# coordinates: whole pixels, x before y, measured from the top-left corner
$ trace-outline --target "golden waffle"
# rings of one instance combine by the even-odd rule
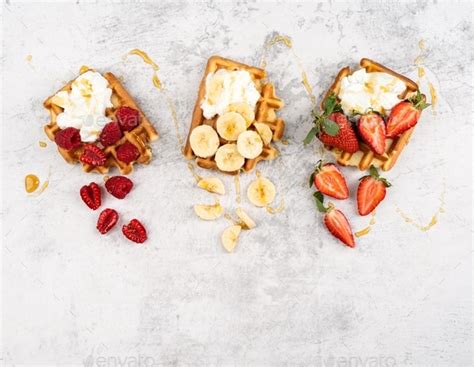
[[[335,156],[339,164],[346,166],[356,166],[363,171],[367,169],[372,165],[385,171],[390,170],[395,164],[405,146],[407,145],[415,127],[413,127],[394,139],[387,139],[385,151],[383,155],[376,154],[363,142],[359,141],[359,151],[352,153],[345,152],[334,147],[326,146]],[[418,90],[418,85],[414,82],[406,77],[397,73],[386,67],[369,59],[363,58],[360,62],[360,66],[368,72],[382,72],[393,75],[405,83],[406,87],[405,91],[398,97],[404,99]],[[349,67],[345,67],[338,73],[334,82],[327,91],[321,104],[322,109],[327,98],[334,92],[337,96],[339,92],[341,80],[352,73]]]
[[[120,170],[121,174],[128,174],[133,171],[133,164],[136,162],[143,164],[148,164],[152,157],[151,149],[147,143],[156,140],[159,136],[156,130],[117,78],[112,73],[108,72],[103,75],[108,81],[112,92],[111,100],[114,107],[106,109],[107,118],[114,119],[115,111],[120,107],[127,106],[139,111],[141,117],[139,125],[131,131],[123,131],[124,135],[118,142],[103,149],[107,157],[105,165],[101,166],[94,166],[82,163],[79,159],[83,151],[83,146],[73,151],[68,151],[58,147],[59,152],[68,163],[81,163],[85,172],[96,172],[102,174],[107,173],[111,167],[115,166]],[[54,141],[56,134],[60,129],[56,122],[56,117],[64,110],[52,102],[54,95],[44,101],[44,107],[49,110],[51,121],[43,127],[50,140]],[[116,152],[118,147],[126,142],[131,142],[138,150],[140,155],[136,161],[128,163],[118,160]],[[70,91],[73,79],[58,91]],[[83,68],[81,74],[93,69]]]
[[[284,104],[282,100],[276,96],[273,84],[265,82],[266,74],[265,70],[250,66],[217,56],[211,56],[208,61],[203,78],[200,84],[198,95],[193,113],[191,125],[183,153],[187,159],[191,159],[195,158],[197,165],[206,169],[215,169],[219,170],[213,157],[205,158],[196,157],[191,148],[189,139],[192,131],[196,127],[204,124],[212,126],[214,130],[218,115],[211,119],[206,119],[200,106],[202,101],[205,97],[206,92],[205,87],[206,78],[209,73],[215,72],[219,69],[238,70],[245,70],[249,72],[261,96],[256,106],[255,117],[255,121],[264,123],[269,126],[273,133],[272,141],[280,141],[283,135],[285,126],[284,121],[276,116],[276,110],[282,108]],[[252,171],[259,161],[272,160],[276,158],[280,152],[271,144],[264,146],[261,154],[257,157],[253,159],[246,159],[242,169],[246,172]],[[220,138],[220,145],[222,146],[228,142],[224,139]],[[237,174],[238,170],[234,172],[223,172],[230,174]],[[248,128],[253,128],[253,125]]]

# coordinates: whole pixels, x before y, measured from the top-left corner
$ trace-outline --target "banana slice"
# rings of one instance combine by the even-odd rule
[[[215,177],[209,177],[207,178],[202,178],[197,182],[198,187],[203,189],[209,192],[218,194],[223,195],[225,194],[225,187],[223,183],[219,178]]]
[[[234,225],[225,229],[221,237],[223,247],[229,252],[233,251],[237,244],[238,237],[241,231],[242,226],[238,225]]]
[[[264,207],[272,203],[276,195],[276,190],[274,184],[268,179],[263,177],[259,177],[249,185],[247,192],[247,196],[250,202],[254,205],[258,207]]]
[[[222,171],[227,172],[231,172],[239,170],[244,164],[245,160],[243,156],[238,152],[236,144],[225,144],[218,149],[215,155],[215,160],[218,168]]]
[[[205,220],[210,221],[215,220],[220,217],[223,213],[223,207],[218,203],[217,203],[213,205],[208,205],[200,204],[194,205],[194,210],[197,216],[202,219]]]
[[[247,131],[243,132],[239,135],[237,142],[237,148],[239,153],[245,158],[249,159],[253,159],[260,155],[262,151],[263,147],[263,143],[261,138],[259,134],[251,129]]]
[[[227,112],[235,112],[240,114],[245,120],[247,129],[251,124],[252,124],[255,119],[255,113],[251,106],[246,103],[242,102],[237,102],[239,103],[234,103],[229,105],[227,108]]]
[[[237,208],[236,211],[237,216],[238,216],[244,225],[241,227],[244,229],[248,229],[248,230],[252,229],[256,227],[256,223],[251,219],[249,215],[240,208]]]
[[[193,151],[195,155],[199,157],[204,158],[210,157],[214,155],[218,148],[220,143],[219,138],[215,130],[211,126],[205,125],[200,125],[193,129],[190,136],[190,144]]]
[[[258,133],[262,139],[264,144],[265,145],[271,144],[270,143],[272,139],[273,135],[273,134],[270,128],[267,124],[263,123],[255,123],[254,125]]]
[[[243,116],[235,112],[227,112],[222,115],[217,119],[216,123],[216,127],[217,131],[222,138],[229,141],[235,141],[242,132],[246,130],[247,126],[245,120]]]

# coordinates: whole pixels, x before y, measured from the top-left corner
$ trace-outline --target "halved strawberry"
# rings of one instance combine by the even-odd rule
[[[100,207],[101,203],[101,190],[99,186],[99,185],[92,181],[89,185],[85,185],[81,187],[80,191],[80,195],[82,199],[87,206],[93,210],[95,210]]]
[[[358,124],[358,128],[359,134],[361,138],[371,149],[375,153],[381,155],[385,152],[386,136],[386,132],[385,123],[381,116],[376,113],[369,113],[360,117]]]
[[[314,184],[317,189],[324,194],[332,197],[338,199],[345,199],[349,197],[349,192],[346,181],[343,175],[336,165],[331,163],[323,163],[320,159],[317,164],[315,169],[310,178],[310,187]]]
[[[423,95],[418,90],[416,96],[406,101],[402,101],[393,107],[387,121],[387,137],[392,138],[396,137],[417,124],[422,110],[431,104],[426,103]]]
[[[365,176],[360,179],[360,181],[357,193],[357,197],[358,211],[361,216],[369,215],[379,204],[386,196],[386,188],[392,185],[384,178],[380,177],[376,168],[371,165],[370,171],[370,175]]]
[[[126,238],[134,242],[138,243],[142,243],[146,241],[147,237],[147,235],[145,227],[136,219],[132,219],[129,224],[125,225],[123,225],[122,230],[122,231]]]
[[[344,214],[340,210],[336,208],[330,203],[328,207],[326,208],[323,203],[324,198],[321,192],[316,192],[314,195],[318,209],[321,212],[325,213],[324,218],[324,222],[330,233],[342,242],[349,247],[354,248],[355,246],[355,242],[351,227],[347,219]]]
[[[329,145],[350,153],[355,153],[359,148],[359,144],[355,133],[350,123],[342,111],[341,105],[337,101],[337,96],[333,94],[326,99],[321,113],[312,112],[314,125],[307,135],[304,141],[305,145],[311,142],[316,135],[324,144]]]

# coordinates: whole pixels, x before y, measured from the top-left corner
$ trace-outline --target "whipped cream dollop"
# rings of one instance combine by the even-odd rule
[[[341,81],[340,90],[338,96],[340,100],[343,111],[347,115],[355,113],[366,113],[371,109],[378,112],[385,113],[401,101],[398,96],[405,90],[406,86],[404,82],[397,78],[387,73],[381,72],[373,72],[367,73],[365,69],[360,69],[351,75],[344,77]]]
[[[216,115],[221,115],[226,112],[230,104],[237,103],[247,103],[254,111],[260,95],[248,71],[242,70],[231,71],[224,69],[220,69],[213,73],[209,73],[206,78],[205,85],[206,94],[204,98],[201,102],[201,107],[205,118],[210,119]]]
[[[111,101],[112,90],[108,85],[108,81],[100,73],[92,71],[87,71],[74,80],[72,83],[70,91],[59,91],[53,98],[53,102],[65,110],[57,116],[57,124],[62,129],[69,127],[73,127],[79,129],[82,142],[93,142],[97,140],[105,124],[111,121],[105,114],[106,108],[114,107]]]

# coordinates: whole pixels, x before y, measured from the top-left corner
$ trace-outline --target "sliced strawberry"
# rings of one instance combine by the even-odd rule
[[[351,227],[346,217],[340,210],[336,208],[330,203],[328,207],[325,207],[323,203],[324,198],[321,192],[316,192],[314,195],[318,209],[321,212],[325,213],[324,218],[324,222],[330,233],[342,242],[349,247],[354,248],[355,246],[355,242]]]
[[[430,104],[425,103],[425,97],[417,90],[417,95],[407,101],[403,101],[394,106],[391,111],[387,121],[387,137],[392,138],[396,137],[417,124],[422,110],[430,105]]]
[[[64,129],[57,132],[55,136],[55,141],[58,146],[68,151],[71,151],[80,147],[82,144],[79,130],[73,127],[69,127]]]
[[[343,175],[336,165],[331,163],[323,164],[321,160],[317,164],[315,170],[311,176],[310,181],[310,187],[314,184],[317,189],[324,194],[332,197],[338,199],[345,199],[349,197],[349,192],[346,181]]]
[[[379,204],[386,196],[386,188],[392,185],[384,178],[380,177],[375,167],[371,166],[370,171],[370,175],[362,177],[359,184],[357,193],[357,197],[358,211],[361,216],[369,215]]]
[[[123,135],[118,122],[116,122],[112,121],[105,125],[100,135],[100,141],[104,147],[106,147],[110,145],[115,144],[122,136]]]
[[[106,234],[108,232],[115,226],[118,221],[119,216],[117,212],[113,209],[107,208],[102,211],[99,216],[97,223],[97,227],[98,231],[102,234]]]
[[[329,121],[334,121],[338,126],[336,135],[331,135],[323,130],[319,133],[318,137],[323,144],[329,145],[350,153],[355,153],[359,148],[359,144],[355,133],[350,123],[344,114],[340,112],[334,112],[329,117]],[[328,124],[327,120],[324,124]]]
[[[146,241],[147,237],[146,229],[144,227],[137,219],[132,219],[128,225],[123,225],[122,230],[122,231],[125,236],[125,237],[134,242],[138,243],[142,243]]]
[[[98,184],[92,182],[88,185],[85,185],[81,187],[80,191],[80,195],[82,199],[87,206],[93,210],[95,210],[99,208],[101,204],[101,190]]]
[[[133,187],[133,182],[126,177],[122,176],[115,176],[108,179],[105,184],[106,189],[110,194],[119,199],[123,199],[130,192]]]
[[[381,116],[375,113],[369,113],[360,117],[358,124],[358,128],[359,134],[362,139],[371,149],[375,153],[381,155],[385,152],[386,136],[386,132],[385,123]]]
[[[104,152],[98,147],[92,144],[87,144],[84,146],[84,150],[80,158],[81,162],[88,164],[92,166],[101,166],[105,164],[106,160],[106,156]]]
[[[130,131],[134,129],[139,124],[140,120],[140,112],[128,106],[124,106],[119,108],[116,112],[116,116],[118,123],[119,121],[120,126],[123,131]]]
[[[126,142],[119,147],[118,146],[117,153],[117,158],[121,161],[128,164],[134,161],[138,158],[140,154],[138,148],[133,144],[129,142]]]

